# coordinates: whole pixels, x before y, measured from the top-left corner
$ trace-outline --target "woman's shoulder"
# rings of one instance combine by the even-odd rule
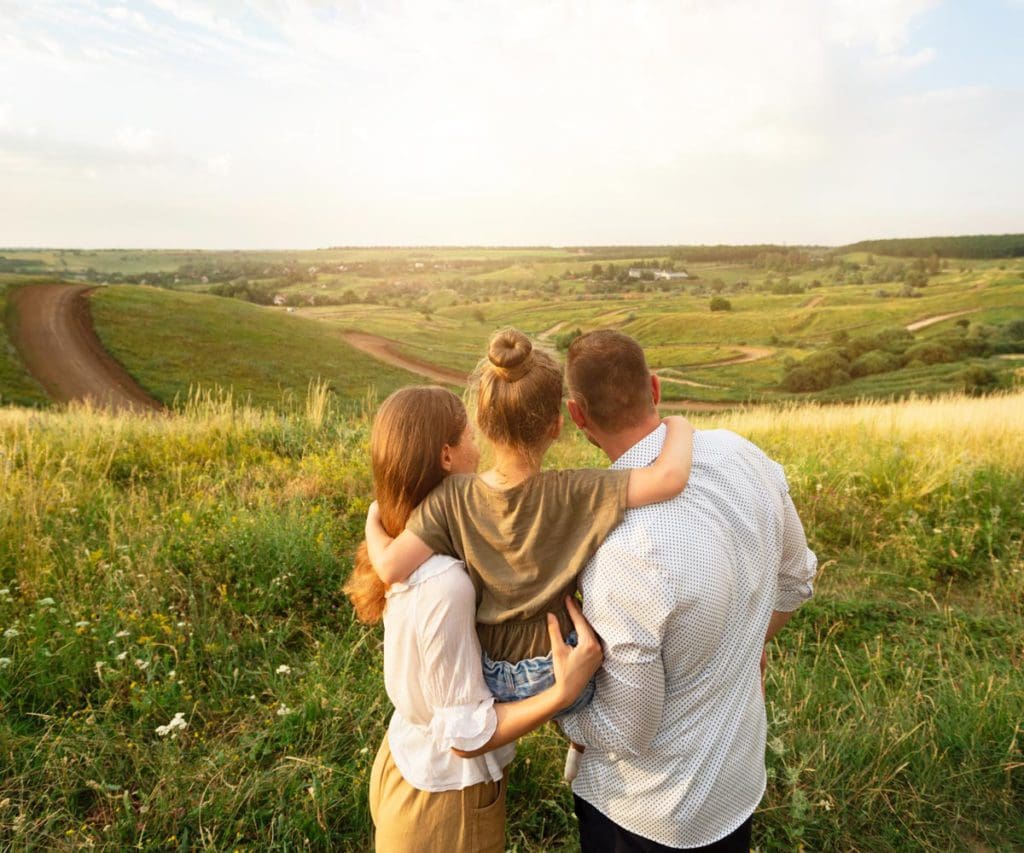
[[[416,586],[427,583],[438,584],[443,584],[449,587],[460,587],[464,582],[472,586],[463,561],[451,556],[439,554],[434,554],[425,561],[409,576],[404,585],[408,587]]]

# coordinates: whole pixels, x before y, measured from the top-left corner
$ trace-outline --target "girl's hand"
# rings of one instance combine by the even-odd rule
[[[599,638],[582,614],[576,602],[571,596],[566,596],[566,606],[578,638],[578,643],[574,648],[564,641],[557,618],[551,613],[547,616],[552,648],[553,670],[556,683],[553,689],[558,691],[560,708],[565,708],[573,703],[599,668],[603,660],[603,653]]]

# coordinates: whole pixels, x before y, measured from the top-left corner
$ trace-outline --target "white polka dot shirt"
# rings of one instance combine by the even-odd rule
[[[696,431],[693,444],[693,464],[687,487],[679,497],[663,503],[630,510],[582,572],[583,612],[602,638],[606,656],[592,704],[560,721],[568,737],[587,746],[573,791],[625,829],[672,848],[708,845],[731,833],[754,812],[765,790],[766,718],[760,684],[759,662],[772,610],[792,611],[810,597],[818,560],[809,549],[781,467],[748,441],[730,431]],[[649,466],[664,445],[663,426],[632,447],[613,467],[634,468]]]

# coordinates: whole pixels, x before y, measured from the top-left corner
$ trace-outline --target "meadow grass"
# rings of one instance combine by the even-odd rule
[[[258,405],[278,405],[284,393],[302,401],[311,382],[324,380],[341,401],[357,407],[371,385],[383,395],[417,378],[354,349],[327,328],[308,319],[230,299],[137,286],[116,286],[95,290],[90,305],[96,331],[107,350],[120,361],[142,387],[167,406],[188,399],[191,387],[220,387]]]
[[[321,384],[305,402],[258,410],[214,394],[196,395],[174,415],[116,417],[81,406],[59,411],[0,410],[0,846],[12,849],[369,849],[368,774],[391,709],[382,687],[380,629],[359,626],[340,592],[372,493],[367,458],[369,417],[350,413]],[[815,594],[771,647],[767,682],[769,787],[754,826],[759,850],[1012,849],[1024,844],[1024,682],[1019,675],[1024,654],[1024,394],[956,399],[881,405],[756,408],[704,421],[746,434],[785,465],[792,492],[821,565]],[[559,781],[564,742],[549,728],[522,740],[510,784],[508,847],[519,851],[576,850],[571,798]],[[550,453],[551,464],[604,465],[598,452],[572,431]],[[166,730],[177,713],[185,727]]]

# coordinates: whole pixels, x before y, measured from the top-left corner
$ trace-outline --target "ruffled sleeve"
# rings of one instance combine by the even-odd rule
[[[422,586],[416,614],[418,640],[422,662],[422,689],[431,713],[430,727],[433,739],[438,746],[473,751],[485,745],[495,731],[497,719],[493,698],[483,678],[480,644],[475,629],[475,591],[462,563],[452,560],[450,568]]]
[[[457,749],[469,752],[477,750],[488,742],[496,729],[497,721],[493,697],[476,703],[434,709],[434,715],[431,722],[431,737],[435,744],[442,749]]]

